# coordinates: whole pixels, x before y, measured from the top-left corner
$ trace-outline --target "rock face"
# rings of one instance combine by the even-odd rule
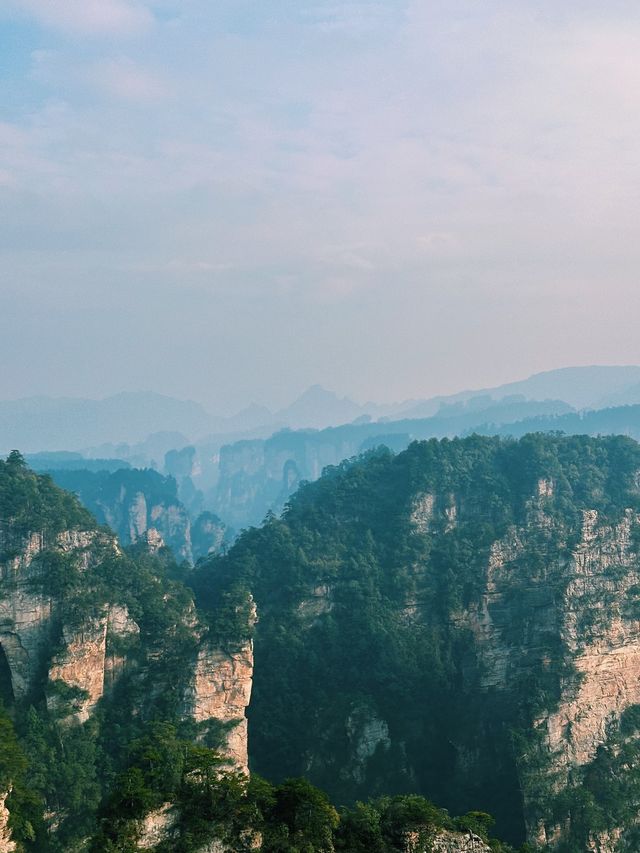
[[[425,853],[458,853],[490,853],[490,848],[482,839],[472,833],[462,833],[442,831],[433,839],[430,847],[424,848]],[[408,847],[407,853],[413,853],[412,849]],[[418,853],[417,849],[414,853]]]
[[[50,640],[53,602],[52,597],[41,590],[40,578],[47,569],[35,559],[45,553],[45,548],[53,548],[57,554],[68,556],[76,561],[81,568],[85,568],[91,558],[91,548],[104,538],[92,531],[67,531],[57,535],[52,543],[46,542],[43,533],[31,533],[21,542],[12,541],[12,545],[17,554],[10,560],[0,565],[0,576],[6,593],[0,596],[0,645],[6,658],[11,674],[11,686],[15,699],[23,698],[30,688],[41,666],[43,656]]]
[[[214,721],[222,726],[224,730],[222,752],[235,767],[248,774],[248,722],[244,712],[250,703],[253,671],[253,644],[249,642],[234,651],[226,651],[205,645],[199,650],[190,689],[186,699],[186,713],[200,724]]]
[[[159,808],[147,814],[141,822],[136,841],[137,847],[143,850],[153,849],[160,844],[169,842],[174,836],[179,817],[177,810],[172,803],[165,803]]]
[[[219,552],[224,544],[227,533],[226,527],[222,521],[214,514],[209,512],[202,512],[197,518],[192,526],[191,533],[192,553],[194,562],[203,557]]]
[[[352,764],[349,768],[349,774],[357,783],[361,783],[365,780],[367,762],[372,759],[378,750],[387,751],[391,745],[388,726],[385,720],[381,719],[371,710],[364,708],[353,709],[346,722],[346,730],[350,746],[350,752],[353,756]]]
[[[241,560],[227,554],[229,575],[250,564],[261,618],[255,633],[256,669],[251,711],[253,767],[263,775],[306,773],[336,801],[376,796],[390,779],[445,806],[453,815],[477,808],[497,816],[497,832],[517,847],[525,841],[546,848],[625,853],[640,849],[636,791],[640,780],[640,504],[637,445],[620,440],[533,438],[509,445],[481,439],[416,445],[388,462],[381,456],[355,463],[299,490],[282,520],[268,524],[254,540],[247,535]],[[268,684],[277,680],[292,701],[274,712]],[[290,731],[296,752],[269,732]],[[287,675],[274,663],[287,654]]]
[[[16,845],[11,839],[11,832],[8,825],[10,815],[5,804],[8,794],[9,793],[0,794],[0,853],[13,853],[17,850]]]
[[[225,521],[236,529],[259,524],[269,510],[279,513],[286,502],[302,480],[316,480],[326,466],[334,465],[360,452],[363,437],[357,432],[352,436],[348,434],[341,438],[329,430],[319,433],[302,431],[279,433],[267,440],[240,441],[223,447],[220,452],[219,477],[216,492],[215,510]]]
[[[58,644],[62,646],[47,662],[49,688],[46,701],[50,711],[59,714],[60,698],[71,699],[75,723],[84,723],[91,715],[100,699],[126,666],[126,656],[108,651],[120,641],[139,635],[140,629],[125,606],[115,603],[102,606],[99,616],[87,614],[79,627],[62,624]],[[42,568],[34,558],[43,553],[43,536],[31,533],[22,550],[3,570],[3,578],[11,592],[0,597],[0,645],[8,664],[14,698],[23,698],[27,693],[48,657],[57,602],[51,594],[36,591]],[[233,651],[224,651],[203,643],[198,650],[185,703],[186,713],[198,723],[216,721],[225,728],[225,755],[241,770],[248,773],[247,721],[245,711],[250,701],[253,670],[253,649],[250,641]],[[83,571],[94,557],[93,547],[99,545],[117,552],[117,543],[98,533],[66,532],[58,536],[54,545],[57,551],[75,560]],[[191,629],[198,633],[195,621]]]
[[[81,501],[95,516],[100,523],[108,525],[125,545],[143,540],[151,531],[157,532],[171,549],[178,560],[192,561],[191,524],[188,512],[179,499],[176,481],[171,477],[165,477],[150,469],[122,469],[111,473],[106,471],[94,472],[86,470],[68,471],[53,471],[52,476],[60,486],[76,493]]]
[[[640,515],[628,509],[618,524],[601,523],[597,510],[583,510],[579,539],[571,548],[561,547],[551,554],[541,573],[522,594],[521,606],[529,607],[527,647],[506,640],[516,614],[507,600],[518,565],[531,545],[532,535],[550,543],[554,532],[553,523],[539,503],[531,501],[527,523],[491,547],[481,607],[466,614],[465,621],[475,636],[483,668],[482,689],[508,692],[511,684],[523,681],[532,666],[551,669],[554,663],[547,651],[552,631],[561,643],[567,667],[556,702],[531,722],[541,741],[537,749],[544,758],[542,772],[555,792],[576,784],[581,768],[588,768],[627,709],[640,705],[640,615],[632,605],[640,586],[640,569],[637,552],[632,546],[632,532],[640,522]],[[530,841],[552,847],[562,839],[563,829],[529,801],[526,782],[523,787]],[[593,850],[618,850],[608,830],[601,839],[593,837]],[[537,493],[542,500],[552,494],[552,485],[546,481]]]

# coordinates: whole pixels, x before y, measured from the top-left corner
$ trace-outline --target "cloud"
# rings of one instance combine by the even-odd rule
[[[181,289],[192,288],[203,294],[200,316],[221,316],[214,299],[227,298],[228,317],[242,317],[248,303],[260,305],[260,322],[270,329],[285,302],[298,316],[308,358],[324,358],[314,325],[321,300],[344,302],[344,310],[326,313],[327,337],[340,338],[340,322],[353,327],[352,344],[391,381],[403,372],[400,355],[378,363],[353,304],[359,300],[375,339],[400,328],[403,344],[415,346],[415,365],[447,346],[457,348],[463,368],[471,339],[481,354],[485,332],[495,353],[507,343],[529,349],[523,372],[545,366],[534,353],[551,322],[554,291],[579,304],[581,328],[597,323],[603,294],[609,294],[625,330],[630,322],[622,307],[638,290],[633,277],[640,264],[640,163],[636,154],[640,128],[640,14],[594,13],[595,0],[568,0],[557,13],[557,0],[486,0],[412,0],[401,3],[304,0],[290,16],[294,0],[260,0],[259,22],[249,30],[225,28],[217,10],[226,3],[181,0],[179,17],[127,45],[47,34],[25,39],[24,51],[35,51],[29,84],[8,80],[0,123],[0,204],[7,199],[0,225],[0,243],[42,253],[42,282],[62,288],[75,276],[86,288],[86,303],[98,292],[85,270],[98,270],[105,287],[144,288],[156,282],[180,304]],[[161,4],[101,0],[101,20],[93,3],[19,1],[42,21],[72,33],[129,34],[148,26]],[[569,346],[579,344],[569,308],[558,305],[556,325],[571,327],[552,358],[574,360]],[[16,281],[29,280],[31,259],[17,250],[4,264]],[[520,324],[510,340],[498,318],[510,315]],[[417,392],[418,373],[406,377],[405,396]],[[258,324],[255,341],[269,353],[270,341]],[[473,359],[472,369],[487,370],[485,355]],[[253,346],[239,336],[235,345],[250,354]],[[249,9],[256,5],[229,0],[225,6]],[[629,326],[627,360],[636,341]],[[368,386],[363,396],[380,395]]]
[[[37,20],[43,26],[76,35],[130,35],[144,30],[150,26],[154,19],[150,9],[141,3],[129,0],[56,0],[12,0],[13,7]]]
[[[119,58],[98,63],[89,69],[88,76],[94,83],[110,96],[127,100],[141,102],[152,102],[162,99],[171,93],[171,86],[158,75],[138,65],[129,58]]]

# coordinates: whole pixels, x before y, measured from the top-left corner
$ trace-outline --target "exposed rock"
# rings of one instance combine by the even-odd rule
[[[416,496],[412,505],[410,519],[412,525],[416,532],[424,534],[428,532],[431,520],[433,516],[435,503],[435,495],[427,493],[423,493]]]
[[[147,549],[150,554],[155,554],[165,547],[165,543],[161,535],[157,529],[153,527],[149,527],[145,532],[143,536],[141,537],[145,543]]]
[[[210,512],[202,512],[193,524],[191,531],[191,541],[194,562],[201,558],[219,552],[223,546],[227,532],[226,526],[217,516]]]
[[[434,837],[430,847],[423,848],[424,853],[454,853],[490,853],[490,848],[483,840],[476,835],[470,832],[461,833],[442,830]],[[409,847],[406,853],[413,853]],[[419,853],[417,848],[414,853]]]
[[[229,652],[205,645],[199,651],[189,692],[186,698],[186,712],[198,723],[216,721],[225,725],[225,743],[220,751],[241,771],[248,773],[248,759],[247,720],[245,714],[251,695],[253,668],[253,642],[248,642],[238,650]]]
[[[308,595],[298,606],[298,612],[301,617],[312,622],[316,620],[322,615],[331,611],[333,607],[333,603],[331,599],[331,586],[324,584],[313,588]]]
[[[191,532],[190,520],[185,507],[178,503],[158,504],[150,507],[148,515],[148,525],[154,527],[160,532],[165,543],[170,546],[178,559],[192,562]]]
[[[104,681],[107,626],[107,618],[106,613],[102,618],[87,621],[80,632],[70,633],[66,627],[63,628],[63,635],[66,645],[65,651],[53,657],[49,670],[49,681],[55,692],[56,682],[62,682],[68,687],[78,689],[78,697],[72,701],[73,717],[78,723],[84,723],[89,717],[104,692]],[[47,696],[47,705],[50,712],[60,712],[61,701],[59,695],[50,689]]]
[[[513,619],[512,606],[505,598],[513,572],[518,570],[518,560],[531,546],[531,536],[551,537],[552,525],[532,503],[527,526],[514,530],[491,547],[484,591],[479,609],[460,616],[475,636],[482,665],[482,688],[505,690],[537,659],[543,668],[552,662],[545,659],[545,636],[554,635],[561,637],[574,674],[564,677],[560,700],[550,713],[533,721],[534,728],[544,731],[548,782],[555,791],[570,783],[570,776],[593,760],[599,747],[607,741],[608,732],[627,708],[640,703],[640,620],[624,611],[631,590],[640,588],[640,570],[631,543],[632,526],[640,521],[640,517],[629,510],[617,525],[601,525],[596,510],[583,511],[581,538],[566,558],[558,544],[539,579],[522,593],[530,609],[527,648],[503,639]],[[527,789],[524,785],[525,812],[529,814],[529,841],[552,848],[563,838],[564,828],[549,823],[546,816],[534,817],[527,804]],[[594,840],[593,851],[608,853],[616,850],[616,832]],[[553,494],[553,486],[538,483],[538,497],[544,498]]]
[[[549,478],[539,478],[537,485],[537,494],[539,498],[552,497],[554,493],[554,485],[553,481]]]
[[[129,538],[131,542],[135,542],[143,536],[147,529],[147,504],[145,496],[143,492],[137,492],[129,504],[128,513],[128,518]]]
[[[172,803],[164,803],[162,806],[146,815],[140,824],[139,832],[137,840],[137,847],[144,850],[152,849],[162,843],[166,843],[172,839],[176,830],[179,817],[178,811]]]
[[[46,543],[43,533],[32,533],[18,546],[19,554],[0,567],[0,571],[6,592],[0,599],[0,642],[10,668],[13,693],[17,699],[25,696],[39,671],[43,655],[50,642],[52,603],[51,597],[40,589],[41,572],[47,570],[33,562],[48,547],[52,547],[59,552],[72,555],[80,570],[86,570],[91,558],[91,546],[106,545],[116,548],[115,541],[95,531],[63,531],[50,543]]]
[[[0,795],[0,853],[13,853],[17,850],[17,846],[11,839],[11,831],[8,825],[10,816],[8,809],[6,807],[6,800],[10,792],[6,792]]]

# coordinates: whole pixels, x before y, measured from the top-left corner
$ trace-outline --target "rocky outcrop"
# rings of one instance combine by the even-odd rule
[[[69,696],[69,689],[74,693],[70,696],[73,718],[79,723],[85,723],[104,693],[106,644],[107,636],[107,619],[106,615],[98,619],[88,620],[80,632],[70,632],[67,626],[63,627],[64,651],[53,657],[49,669],[49,680],[50,686],[47,697],[47,704],[49,711],[57,716],[61,714],[68,716],[63,709],[65,696]]]
[[[101,617],[86,620],[80,631],[73,631],[63,625],[62,634],[64,649],[53,657],[49,666],[47,703],[49,711],[68,720],[72,719],[79,723],[84,723],[95,709],[99,700],[124,670],[126,663],[126,656],[113,651],[121,640],[137,636],[140,628],[129,616],[127,608],[120,605],[109,605],[103,608]]]
[[[237,529],[260,523],[270,509],[278,514],[302,480],[316,480],[327,466],[336,464],[360,452],[363,437],[360,433],[340,435],[329,429],[325,432],[306,431],[278,433],[266,440],[246,440],[222,447],[220,453],[219,478],[216,490],[215,510],[225,522]]]
[[[45,543],[42,534],[31,534],[23,543],[19,553],[1,567],[4,593],[0,598],[0,646],[8,664],[15,699],[23,698],[47,665],[47,707],[58,719],[81,724],[88,720],[103,695],[124,671],[128,663],[125,647],[138,637],[140,630],[124,606],[116,602],[103,605],[97,614],[88,613],[80,624],[60,622],[55,596],[42,590],[41,575],[47,570]],[[224,753],[234,765],[248,773],[246,708],[250,701],[253,667],[253,650],[250,642],[232,653],[203,644],[198,653],[186,702],[188,714],[198,723],[217,721],[225,730]],[[119,550],[115,541],[96,531],[64,531],[51,544],[56,553],[68,556],[82,573],[93,560],[100,559],[103,549]],[[144,532],[151,549],[162,546],[162,539],[153,528]],[[189,629],[197,635],[201,633],[195,612],[191,612]],[[55,653],[51,655],[54,628],[59,634]]]
[[[411,508],[410,521],[415,531],[424,534],[428,532],[430,524],[434,514],[435,496],[429,493],[421,493],[414,498]]]
[[[430,846],[422,848],[425,853],[490,853],[490,847],[478,836],[470,832],[462,833],[443,830],[438,833],[430,843]],[[406,853],[422,853],[420,848],[416,849],[408,848]]]
[[[228,651],[206,645],[199,650],[191,684],[186,699],[186,712],[197,724],[215,723],[222,726],[223,740],[220,751],[236,768],[248,774],[248,722],[244,712],[250,703],[253,672],[253,644],[249,641],[237,650]]]
[[[217,516],[210,512],[202,512],[192,525],[191,534],[192,553],[194,562],[199,559],[219,552],[223,546],[227,532],[226,526]]]
[[[5,792],[4,794],[0,794],[0,853],[13,853],[17,850],[17,846],[11,839],[11,831],[8,824],[10,816],[6,806],[6,802],[9,792]]]
[[[567,685],[557,710],[546,719],[549,752],[554,753],[561,748],[562,762],[568,767],[585,765],[594,758],[598,747],[605,742],[607,725],[613,720],[619,719],[625,709],[640,702],[640,620],[624,618],[624,608],[620,605],[628,598],[629,590],[640,583],[640,572],[630,546],[632,524],[640,521],[630,510],[616,527],[598,525],[598,513],[592,511],[584,513],[582,537],[567,568],[569,579],[564,598],[562,631],[564,639],[572,653],[577,675],[575,682]]]
[[[357,708],[349,716],[346,723],[346,731],[350,746],[352,761],[348,771],[350,777],[358,783],[362,783],[365,779],[368,761],[375,755],[378,750],[386,751],[391,747],[388,724],[370,709],[366,708]]]
[[[137,848],[144,850],[152,850],[160,844],[167,844],[175,837],[179,816],[177,809],[172,803],[164,803],[162,806],[146,815],[140,823],[137,835]]]
[[[115,542],[94,531],[63,531],[49,544],[42,533],[31,533],[23,542],[13,543],[18,554],[0,566],[0,572],[4,593],[0,598],[0,643],[10,669],[12,690],[16,699],[24,697],[30,688],[39,672],[51,640],[51,620],[54,603],[50,594],[43,590],[42,577],[47,572],[46,549],[50,548],[58,554],[69,556],[80,570],[85,570],[91,557],[92,546],[100,544],[116,548]]]
[[[165,477],[152,469],[122,469],[114,472],[103,471],[95,472],[84,470],[52,472],[53,478],[59,485],[76,493],[81,501],[95,516],[100,523],[108,525],[125,546],[143,540],[150,529],[156,530],[171,549],[178,560],[192,561],[191,524],[189,513],[179,499],[175,480],[171,477]]]
[[[532,722],[532,728],[542,739],[537,747],[548,789],[558,792],[579,780],[579,771],[591,763],[626,709],[640,704],[640,611],[632,606],[640,586],[640,568],[631,533],[640,521],[640,516],[628,509],[617,524],[601,523],[597,510],[583,511],[580,537],[573,547],[562,541],[564,535],[544,511],[544,501],[554,495],[551,480],[539,481],[536,500],[530,503],[527,523],[491,546],[483,594],[478,608],[467,613],[462,620],[474,634],[482,669],[482,689],[508,692],[514,683],[523,682],[528,673],[565,666],[558,699]],[[564,831],[528,801],[529,780],[522,783],[530,842],[552,848],[562,840]],[[549,555],[538,576],[529,578],[516,603],[513,599],[514,574],[520,571],[521,558],[535,548]],[[618,850],[616,830],[594,838],[592,850],[607,853]],[[514,643],[515,606],[519,613],[526,613],[526,638]],[[561,645],[553,652],[547,651],[554,636]]]

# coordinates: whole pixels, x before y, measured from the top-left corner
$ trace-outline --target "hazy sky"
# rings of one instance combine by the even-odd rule
[[[315,381],[360,399],[390,400],[493,384],[563,364],[640,363],[640,5],[616,0],[359,0],[54,0],[0,0],[0,399],[44,393],[98,397],[123,389],[150,389],[202,401],[222,412],[252,401],[280,405]]]

